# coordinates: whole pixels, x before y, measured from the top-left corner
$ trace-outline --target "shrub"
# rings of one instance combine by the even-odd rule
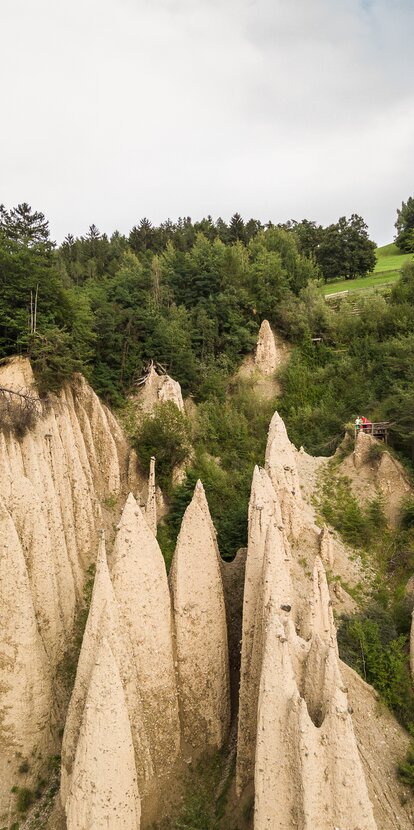
[[[350,481],[347,477],[335,475],[331,466],[323,475],[316,498],[316,505],[326,522],[332,525],[341,535],[345,542],[353,546],[367,548],[374,545],[382,538],[387,526],[380,499],[374,499],[363,508],[359,504],[351,490]]]
[[[172,472],[175,467],[188,459],[191,452],[191,445],[190,441],[191,433],[190,424],[187,418],[181,413],[173,402],[169,401],[155,407],[154,416],[148,415],[142,421],[134,441],[140,463],[145,471],[149,471],[151,457],[155,455],[157,464],[157,477],[161,487],[169,491],[171,487]]]
[[[403,762],[398,765],[398,774],[400,779],[404,784],[408,786],[414,791],[414,740],[412,740],[409,748],[407,754],[406,758]]]
[[[21,439],[28,430],[34,426],[41,412],[42,408],[40,400],[35,396],[14,394],[0,389],[0,429],[6,432],[11,432]]]
[[[23,813],[27,811],[34,801],[34,793],[30,789],[25,787],[18,790],[16,806],[18,811]]]
[[[400,722],[407,728],[414,720],[414,698],[406,655],[407,637],[403,635],[398,635],[391,614],[376,606],[370,606],[358,615],[342,618],[338,631],[338,641],[341,658],[353,668],[378,691],[382,699],[393,711]]]
[[[379,442],[375,442],[377,443],[372,443],[370,447],[368,452],[367,459],[370,463],[374,463],[380,460],[382,456],[387,450],[383,443]]]
[[[414,497],[408,497],[404,502],[401,509],[401,513],[400,522],[402,529],[406,530],[414,528]]]

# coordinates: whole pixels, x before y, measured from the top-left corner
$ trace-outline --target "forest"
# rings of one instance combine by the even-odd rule
[[[231,556],[245,539],[245,511],[253,465],[262,457],[268,422],[276,405],[286,423],[291,440],[313,454],[330,455],[342,440],[346,423],[362,412],[372,420],[390,420],[390,442],[409,464],[414,461],[414,265],[409,262],[389,298],[379,296],[341,304],[340,314],[326,303],[320,287],[331,277],[366,276],[375,265],[375,248],[363,219],[355,214],[325,228],[310,220],[290,221],[278,226],[234,214],[229,223],[209,217],[194,223],[188,218],[155,226],[143,218],[127,236],[115,231],[110,238],[92,225],[82,237],[67,236],[59,247],[50,240],[48,220],[25,203],[9,210],[0,205],[0,357],[21,353],[30,355],[42,396],[56,389],[77,370],[84,373],[97,393],[122,415],[130,394],[152,359],[182,384],[183,394],[192,397],[198,408],[195,424],[167,410],[133,436],[143,463],[156,450],[159,479],[172,503],[170,524],[181,516],[195,478],[200,475],[205,482],[224,555]],[[260,324],[264,317],[291,346],[291,358],[279,376],[283,392],[279,400],[257,403],[249,386],[234,377],[243,357],[254,348]],[[194,451],[186,485],[174,490],[170,481],[173,459],[189,457],[192,445]],[[397,214],[396,228],[406,247],[413,225],[412,199]],[[171,549],[174,533],[168,531],[164,546]]]
[[[231,378],[243,356],[253,348],[262,318],[266,318],[293,346],[292,359],[282,375],[283,393],[279,406],[293,440],[313,453],[330,454],[342,437],[344,425],[362,410],[372,419],[392,421],[391,441],[411,462],[414,458],[413,423],[414,277],[410,264],[387,301],[379,295],[359,303],[358,314],[344,302],[340,315],[327,306],[318,286],[331,277],[363,276],[374,269],[375,245],[369,238],[365,222],[355,214],[325,228],[307,220],[276,226],[251,219],[245,223],[237,212],[229,223],[209,217],[193,224],[189,218],[154,226],[145,218],[133,227],[128,237],[115,231],[109,239],[93,225],[80,239],[69,235],[58,248],[50,240],[48,223],[44,215],[23,204],[10,210],[0,206],[0,354],[29,353],[43,391],[53,390],[76,370],[84,372],[97,392],[112,405],[121,406],[151,358],[161,364],[197,402],[223,400]],[[406,249],[413,222],[411,198],[398,212],[396,227]]]

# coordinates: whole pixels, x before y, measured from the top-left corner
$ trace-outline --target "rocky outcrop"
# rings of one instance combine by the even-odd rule
[[[176,405],[180,412],[184,412],[184,406],[180,384],[172,378],[166,374],[158,374],[154,366],[152,364],[139,393],[135,399],[142,411],[149,414],[153,413],[154,409],[157,404],[164,403],[170,401]]]
[[[150,468],[148,482],[148,490],[145,513],[148,525],[155,535],[157,534],[157,496],[155,478],[155,465],[156,461],[155,457],[151,457],[150,462]]]
[[[300,691],[291,654],[304,646],[295,642],[295,636],[289,623],[276,613],[270,613],[266,633],[258,712],[258,733],[255,774],[255,830],[263,830],[270,827],[294,830],[298,827],[330,830],[334,827],[353,827],[363,830],[375,830],[375,823],[357,747],[347,701],[334,650],[323,657],[325,671],[323,686],[320,690],[320,701],[324,703],[324,710],[313,711]]]
[[[62,805],[66,805],[73,777],[73,769],[93,670],[102,640],[106,639],[116,663],[122,686],[130,724],[135,755],[135,767],[141,794],[146,794],[154,773],[149,742],[147,735],[141,696],[139,677],[128,631],[123,624],[107,564],[104,539],[102,535],[99,547],[97,566],[90,608],[79,659],[75,683],[68,711],[62,745],[61,794]]]
[[[287,532],[293,539],[297,539],[305,523],[305,506],[301,495],[300,484],[296,461],[297,451],[288,438],[285,425],[279,414],[275,411],[270,424],[265,456],[265,467],[269,475],[279,501],[283,520]]]
[[[320,536],[319,544],[320,556],[324,564],[327,568],[332,569],[334,565],[334,552],[331,535],[326,524],[324,524]]]
[[[255,803],[254,830],[310,828],[330,830],[334,827],[354,827],[360,830],[373,830],[376,826],[355,738],[344,685],[340,673],[335,629],[329,591],[321,557],[315,556],[313,570],[313,587],[307,610],[296,606],[296,588],[292,583],[293,564],[289,541],[295,542],[295,556],[299,554],[304,525],[309,521],[298,513],[301,499],[294,451],[288,440],[283,423],[277,414],[272,419],[266,456],[267,473],[255,469],[249,513],[249,543],[246,568],[242,655],[237,770],[237,788],[240,795],[254,781]],[[299,635],[302,628],[307,638]]]
[[[246,564],[243,606],[239,708],[236,782],[237,790],[240,794],[253,775],[258,691],[262,658],[262,646],[261,641],[264,579],[263,575],[266,543],[268,550],[275,536],[268,538],[269,529],[272,524],[281,529],[282,525],[280,505],[269,477],[266,471],[257,467],[254,471],[249,505],[248,526],[248,548]],[[282,555],[284,555],[284,547],[282,542]]]
[[[414,609],[412,615],[411,627],[410,638],[410,663],[411,675],[414,682]]]
[[[264,320],[260,327],[255,356],[255,367],[264,375],[273,375],[281,361],[279,357],[273,332],[268,321]]]
[[[202,484],[198,480],[191,502],[184,515],[171,568],[170,577],[176,641],[177,668],[181,719],[184,738],[192,757],[196,758],[207,752],[221,748],[228,732],[230,717],[229,671],[226,617],[220,566],[220,557],[216,540],[216,535]]]
[[[119,525],[114,546],[112,580],[122,626],[128,634],[138,678],[140,698],[142,702],[145,732],[148,739],[154,772],[158,776],[165,774],[173,767],[178,756],[180,745],[180,729],[172,641],[172,623],[171,604],[165,565],[158,543],[134,497],[129,494]]]
[[[17,769],[22,759],[34,759],[46,751],[51,742],[50,725],[50,715],[54,707],[52,691],[52,676],[49,661],[38,628],[32,594],[23,551],[13,520],[0,499],[0,732],[0,804],[5,814],[8,810],[11,797],[10,792],[18,777]]]
[[[314,593],[312,605],[312,638],[307,642],[297,636],[290,614],[280,606],[279,597],[274,601],[270,598],[265,610],[265,634],[258,706],[255,775],[255,830],[273,827],[295,830],[298,826],[326,830],[336,827],[357,827],[361,830],[375,830],[376,826],[359,755],[344,685],[340,674],[335,634],[328,590],[321,560],[316,560],[314,571]]]
[[[353,492],[357,498],[365,501],[377,499],[379,494],[382,498],[382,505],[386,519],[392,527],[396,527],[399,522],[402,502],[411,494],[412,490],[409,479],[403,466],[392,454],[384,443],[370,435],[360,431],[356,436],[354,452],[341,463],[340,471],[350,479],[351,487]]]
[[[0,367],[0,386],[29,396],[35,403],[25,431],[21,427],[26,399],[10,393],[12,414],[0,435],[0,486],[10,541],[2,550],[2,568],[17,578],[17,561],[20,587],[17,593],[8,587],[7,605],[17,597],[32,628],[32,653],[27,668],[36,687],[35,704],[30,704],[30,694],[22,695],[23,679],[14,705],[8,700],[8,715],[0,724],[0,742],[2,759],[10,772],[16,768],[16,744],[9,721],[13,709],[27,704],[26,715],[13,716],[17,730],[31,733],[31,752],[40,747],[45,758],[56,750],[54,739],[61,725],[62,712],[56,699],[53,706],[48,689],[56,682],[58,667],[71,641],[76,610],[82,594],[86,569],[94,562],[102,516],[101,504],[108,496],[117,497],[126,483],[129,448],[116,422],[83,379],[79,377],[45,402],[38,399],[30,363],[24,359],[17,358]],[[9,790],[6,776],[0,776],[0,817],[9,806]],[[9,650],[7,626],[0,628],[0,650]],[[24,672],[23,662],[15,659],[15,671]],[[46,722],[35,708],[44,704]],[[44,746],[44,737],[47,732],[49,744]],[[32,660],[37,662],[38,668],[30,667]],[[22,632],[22,649],[26,636]]]
[[[76,752],[70,788],[66,804],[67,830],[99,830],[106,827],[123,828],[127,830],[139,830],[141,810],[135,765],[134,750],[129,717],[117,664],[107,640],[103,637],[95,657],[88,688]]]

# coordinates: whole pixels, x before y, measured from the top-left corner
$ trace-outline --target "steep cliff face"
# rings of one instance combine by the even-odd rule
[[[71,386],[66,386],[58,396],[51,396],[47,402],[34,402],[34,414],[24,435],[19,438],[10,428],[0,434],[0,489],[5,532],[2,536],[0,598],[0,612],[7,616],[0,630],[0,688],[7,688],[7,706],[2,697],[3,716],[0,720],[0,758],[5,770],[0,777],[0,815],[9,809],[10,788],[16,784],[19,759],[42,755],[43,759],[56,750],[56,737],[64,712],[60,709],[54,686],[58,666],[70,644],[77,605],[82,595],[86,569],[95,561],[99,529],[103,523],[101,504],[107,496],[116,497],[126,485],[129,447],[114,419],[81,377]],[[29,361],[16,358],[0,368],[0,387],[37,397]],[[26,405],[24,398],[6,392],[6,399],[17,417]]]
[[[185,741],[193,758],[212,750],[220,749],[227,735],[230,719],[230,697],[226,616],[220,566],[220,556],[217,545],[216,536],[202,484],[197,482],[192,500],[184,515],[171,568],[170,581],[174,616],[179,694],[182,727]]]
[[[299,470],[309,466],[307,460],[291,446],[280,418],[276,413],[270,426],[266,460],[266,472],[256,469],[253,479],[249,516],[249,531],[243,615],[243,634],[238,734],[236,790],[243,803],[246,793],[254,792],[254,830],[313,828],[324,830],[351,827],[360,830],[409,828],[411,814],[401,806],[395,769],[387,755],[391,732],[399,735],[401,759],[408,740],[395,721],[391,731],[386,718],[376,715],[376,739],[370,743],[368,718],[372,718],[372,690],[339,661],[331,597],[321,556],[331,568],[335,568],[337,550],[327,527],[320,532],[313,521],[312,509],[302,496]],[[380,796],[376,768],[381,770],[387,792]],[[355,730],[351,712],[358,709],[358,722]],[[351,675],[352,706],[348,698],[348,683]],[[307,570],[312,561],[312,577],[310,581]],[[386,786],[390,774],[394,783]]]
[[[252,604],[247,601],[250,593],[255,595],[253,648],[250,656],[245,646],[242,653],[237,782],[239,794],[250,782],[254,773],[255,811],[254,828],[319,828],[327,830],[333,826],[349,826],[372,830],[376,827],[356,743],[344,687],[339,670],[336,639],[329,593],[321,558],[315,557],[313,576],[313,594],[309,604],[306,630],[311,632],[309,639],[300,638],[295,626],[298,622],[294,588],[291,577],[291,554],[280,523],[280,512],[289,523],[290,535],[297,537],[302,519],[296,511],[301,495],[292,489],[299,487],[293,450],[286,446],[287,437],[279,419],[275,415],[270,429],[267,462],[275,487],[266,479],[266,473],[255,471],[252,492],[250,532],[246,571],[245,616],[243,624],[247,634],[252,624]],[[265,499],[259,499],[260,521],[254,522],[259,487]]]

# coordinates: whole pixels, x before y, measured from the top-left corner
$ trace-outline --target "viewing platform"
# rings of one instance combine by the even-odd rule
[[[387,443],[388,435],[388,431],[390,426],[390,422],[370,422],[362,424],[358,429],[355,425],[355,438],[358,432],[368,433],[374,437]]]

